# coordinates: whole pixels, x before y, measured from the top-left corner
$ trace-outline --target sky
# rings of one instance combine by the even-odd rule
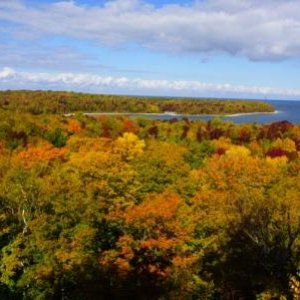
[[[110,0],[0,0],[0,89],[23,89],[68,90],[95,93],[168,96],[270,99],[300,99],[300,25],[299,0]]]

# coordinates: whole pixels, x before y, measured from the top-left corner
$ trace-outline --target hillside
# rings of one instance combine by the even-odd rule
[[[208,122],[182,120],[156,121],[102,116],[94,119],[77,113],[75,117],[65,117],[61,115],[33,114],[0,111],[0,299],[7,299],[230,299],[233,293],[244,299],[297,299],[299,283],[300,227],[300,187],[300,127],[285,121],[266,125],[249,124],[237,125],[216,120]]]

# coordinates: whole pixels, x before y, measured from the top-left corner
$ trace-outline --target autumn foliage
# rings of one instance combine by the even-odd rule
[[[300,164],[299,155],[300,127],[284,121],[267,125],[249,124],[237,125],[216,120],[208,122],[183,120],[159,121],[106,116],[94,118],[78,114],[71,116],[0,112],[0,299],[7,299],[243,299],[298,299],[300,286]],[[59,99],[61,106],[68,98]]]

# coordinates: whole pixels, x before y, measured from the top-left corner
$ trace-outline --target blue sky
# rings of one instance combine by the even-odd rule
[[[206,97],[235,97],[281,99],[300,99],[300,17],[298,13],[298,0],[199,0],[193,1],[159,0],[81,0],[73,1],[51,0],[0,0],[0,89],[38,89],[71,90],[102,93]]]

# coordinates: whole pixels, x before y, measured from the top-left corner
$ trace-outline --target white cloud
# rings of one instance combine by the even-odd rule
[[[225,83],[216,84],[197,81],[175,80],[160,80],[120,77],[100,76],[86,73],[82,74],[74,73],[44,73],[22,72],[17,71],[11,68],[5,67],[0,72],[0,87],[4,82],[4,87],[11,86],[15,88],[31,88],[32,86],[43,87],[42,89],[59,89],[90,90],[105,92],[110,91],[117,93],[121,91],[125,91],[130,94],[132,92],[159,94],[163,95],[167,93],[175,95],[182,92],[186,95],[195,95],[203,93],[211,93],[234,94],[238,97],[241,93],[256,96],[275,96],[300,97],[300,89],[291,89],[257,86],[236,85]]]
[[[3,81],[13,79],[15,77],[16,73],[13,69],[8,67],[4,67],[0,73],[0,81]]]
[[[107,1],[101,6],[85,6],[77,4],[73,1],[61,1],[49,4],[26,5],[26,2],[14,0],[1,0],[0,5],[0,19],[14,23],[14,32],[27,37],[42,34],[52,34],[89,40],[97,44],[115,46],[130,43],[134,43],[144,47],[166,51],[185,52],[223,52],[235,55],[242,55],[254,60],[277,60],[295,57],[300,57],[300,25],[299,0],[218,0],[196,1],[190,5],[165,5],[158,8],[140,0],[119,0]],[[16,24],[20,25],[16,32]]]

